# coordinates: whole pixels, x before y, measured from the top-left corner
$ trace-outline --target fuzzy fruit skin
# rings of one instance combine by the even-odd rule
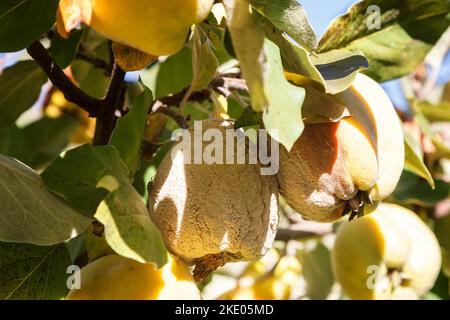
[[[352,86],[344,92],[337,95],[337,99],[348,107],[355,120],[360,123],[370,123],[364,118],[371,117],[374,123],[374,128],[365,128],[366,134],[377,144],[378,164],[378,177],[375,184],[370,190],[370,195],[373,201],[381,201],[388,197],[395,189],[402,173],[404,166],[404,158],[405,156],[403,132],[399,118],[389,97],[380,85],[375,81],[369,77],[363,74],[358,74]],[[366,115],[361,113],[366,110]],[[361,175],[365,172],[361,170]]]
[[[346,202],[354,197],[359,190],[352,177],[350,164],[355,164],[345,151],[345,141],[349,141],[347,136],[354,135],[350,141],[361,148],[360,158],[357,162],[362,164],[361,168],[366,168],[366,181],[372,181],[376,179],[378,172],[376,157],[375,153],[369,142],[351,123],[344,119],[337,123],[330,123],[306,125],[302,135],[289,153],[284,148],[280,149],[280,168],[278,176],[280,191],[290,206],[303,215],[307,219],[323,222],[333,221],[342,216],[346,207]]]
[[[209,255],[217,256],[225,254],[228,260],[256,260],[265,254],[270,248],[274,240],[278,223],[278,189],[275,177],[260,175],[260,164],[185,164],[183,151],[179,149],[172,160],[172,152],[168,153],[161,164],[150,191],[151,206],[150,211],[152,219],[159,228],[169,250],[175,255],[190,263],[201,260]],[[234,129],[231,122],[219,120],[204,120],[202,124],[203,132],[208,129],[218,129],[225,139],[225,129]],[[203,151],[210,142],[203,142]],[[173,148],[179,146],[179,141]],[[189,131],[194,132],[192,127]]]
[[[186,39],[189,29],[192,24],[198,23],[205,19],[208,15],[215,0],[129,0],[125,1],[121,0],[91,0],[93,12],[90,24],[96,31],[111,39],[120,43],[128,45],[155,56],[170,55],[175,53],[181,49]]]
[[[130,259],[116,255],[107,255],[89,264],[81,269],[81,290],[72,289],[66,298],[68,300],[183,300],[200,300],[201,298],[199,291],[186,265],[171,258],[167,264],[161,269],[156,269],[152,264],[142,264]]]
[[[414,212],[394,204],[380,204],[374,212],[362,218],[345,223],[339,228],[332,253],[332,263],[335,276],[346,294],[352,299],[363,300],[400,299],[418,299],[432,288],[440,271],[441,263],[441,257],[439,245],[434,234],[428,227]],[[372,265],[378,270],[379,281],[374,282],[374,270],[368,270]],[[368,282],[376,285],[374,289],[369,289]],[[389,285],[393,285],[393,289],[389,289]],[[388,270],[393,271],[389,276]]]
[[[377,83],[364,75],[359,74],[351,88],[333,98],[349,109],[351,117],[343,119],[336,123],[307,124],[301,136],[289,153],[282,147],[280,151],[280,169],[277,177],[281,194],[291,207],[308,219],[321,222],[330,222],[339,219],[347,210],[348,201],[355,197],[358,191],[367,191],[374,202],[381,201],[393,192],[402,172],[404,163],[404,146],[402,129],[394,108],[387,95]]]

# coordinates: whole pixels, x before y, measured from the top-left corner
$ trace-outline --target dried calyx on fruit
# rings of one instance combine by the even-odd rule
[[[403,133],[399,119],[389,98],[382,88],[375,81],[359,73],[352,86],[343,92],[331,98],[348,109],[351,117],[345,117],[337,122],[307,124],[301,136],[290,152],[282,147],[280,153],[280,169],[278,179],[281,194],[291,207],[308,219],[322,222],[333,221],[352,211],[352,215],[362,216],[365,206],[373,207],[392,193],[398,183],[404,164],[404,150]]]
[[[215,0],[96,0],[91,0],[92,6],[92,16],[90,24],[96,31],[113,40],[155,56],[170,55],[174,54],[181,49],[187,37],[188,32],[191,25],[198,23],[205,19],[208,15]]]
[[[197,281],[201,281],[207,274],[229,261],[250,260],[257,260],[269,250],[274,240],[278,222],[278,189],[275,177],[260,175],[261,164],[237,164],[236,159],[238,149],[237,136],[232,138],[235,157],[232,165],[225,161],[226,148],[231,146],[225,145],[227,130],[233,130],[233,122],[218,120],[204,120],[202,124],[202,132],[195,132],[191,127],[188,132],[193,139],[190,149],[184,152],[180,147],[184,141],[177,142],[165,157],[149,190],[151,217],[160,230],[168,248],[172,253],[189,263],[195,264],[194,276]],[[216,129],[223,140],[215,141],[224,152],[218,159],[222,164],[189,164],[186,158],[190,155],[193,160],[195,151],[204,156],[212,146],[202,138],[207,129]],[[248,146],[251,142],[247,140],[244,150],[248,158]],[[201,141],[199,151],[194,147],[195,141]]]

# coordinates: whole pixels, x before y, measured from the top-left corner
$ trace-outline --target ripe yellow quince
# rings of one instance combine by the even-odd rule
[[[44,110],[44,116],[51,118],[59,118],[66,116],[73,118],[76,122],[76,128],[69,138],[69,143],[82,144],[91,142],[93,138],[97,119],[89,117],[88,113],[80,108],[76,105],[67,101],[61,91],[55,91],[51,96],[48,104]]]
[[[279,281],[272,275],[270,275],[262,279],[256,280],[254,284],[250,285],[239,286],[228,292],[219,297],[218,300],[288,300],[290,296],[290,291],[289,287],[285,284]]]
[[[91,0],[92,6],[92,14],[90,25],[98,32],[115,41],[135,48],[155,56],[172,55],[181,49],[191,26],[204,20],[208,15],[215,0],[96,0]]]
[[[349,211],[352,199],[356,199],[356,205],[361,201],[355,197],[361,197],[362,192],[375,203],[384,199],[392,193],[398,183],[404,164],[404,149],[403,134],[399,119],[388,96],[376,82],[362,74],[358,74],[352,86],[342,93],[331,97],[340,104],[347,107],[351,117],[345,117],[337,122],[307,124],[301,136],[290,152],[281,147],[280,156],[280,168],[278,178],[280,193],[291,207],[308,219],[324,222],[336,220]]]
[[[298,282],[302,269],[300,263],[297,258],[286,256],[280,259],[275,268],[266,274],[257,276],[254,281],[244,285],[239,285],[235,288],[225,293],[218,298],[220,300],[286,300],[290,299],[293,288]]]
[[[108,255],[93,262],[81,269],[81,288],[71,290],[66,299],[69,300],[183,300],[199,300],[201,297],[198,289],[187,266],[171,258],[167,264],[161,269],[156,269],[152,264],[142,264],[130,259],[116,255]]]
[[[428,227],[414,212],[394,204],[380,204],[374,212],[357,220],[345,223],[339,228],[332,252],[332,259],[333,271],[344,292],[352,299],[368,299],[372,300],[395,299],[418,299],[432,288],[440,271],[441,263],[441,255],[439,245],[434,234]]]

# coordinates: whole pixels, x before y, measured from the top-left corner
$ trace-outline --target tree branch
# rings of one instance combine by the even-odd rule
[[[174,120],[182,129],[186,129],[189,127],[187,122],[186,120],[180,113],[173,110],[167,107],[160,107],[153,112],[158,113],[160,113],[165,115]]]
[[[231,91],[248,91],[248,88],[246,84],[245,80],[237,78],[231,77],[227,77],[227,75],[221,75],[213,80],[208,86],[208,88],[199,91],[193,92],[189,98],[189,102],[190,101],[201,103],[205,101],[210,100],[210,90],[214,90],[228,97],[231,93]],[[178,107],[182,101],[189,89],[188,87],[180,91],[180,92],[163,97],[155,101],[154,102],[150,109],[150,112],[154,112],[158,109],[162,107]]]
[[[101,104],[99,112],[97,116],[97,122],[93,142],[94,146],[104,145],[108,144],[116,123],[115,111],[118,110],[120,102],[122,101],[121,97],[123,92],[122,88],[126,74],[118,65],[114,65],[109,85],[105,97],[101,100]]]
[[[27,51],[32,58],[38,63],[54,86],[62,92],[67,101],[71,102],[79,106],[83,109],[88,112],[91,117],[95,117],[100,108],[101,101],[90,96],[74,84],[66,75],[63,71],[53,60],[43,45],[38,41],[36,41],[27,48]]]
[[[297,225],[293,225],[286,229],[281,228],[277,231],[276,240],[282,241],[286,242],[292,240],[303,240],[305,239],[324,236],[333,232],[333,227],[331,223],[327,224],[327,223],[322,224],[307,222],[303,222]]]
[[[222,75],[213,79],[206,89],[203,89],[192,93],[189,98],[190,101],[201,103],[211,99],[211,90],[214,90],[227,97],[232,94],[233,91],[249,91],[245,80],[235,77],[240,75],[231,74],[229,75]],[[182,128],[187,128],[188,126],[187,122],[183,115],[169,108],[172,107],[179,107],[185,96],[189,90],[189,86],[177,93],[166,96],[154,101],[152,105],[149,109],[149,113],[155,113],[155,112],[164,114],[174,120]]]

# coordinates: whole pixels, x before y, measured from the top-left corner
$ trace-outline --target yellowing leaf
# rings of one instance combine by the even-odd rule
[[[405,146],[405,169],[423,178],[428,182],[432,189],[436,188],[435,187],[435,183],[432,176],[430,172],[423,161],[423,154],[420,146],[420,142],[415,139],[408,131],[404,130]]]
[[[114,42],[112,45],[115,61],[124,71],[129,72],[134,71],[138,71],[143,69],[157,58],[156,56],[150,55],[139,50],[119,43]]]
[[[222,95],[212,90],[211,94],[211,98],[213,102],[214,105],[213,114],[214,117],[220,119],[224,119],[226,120],[230,118],[228,114],[228,102],[226,98]]]

